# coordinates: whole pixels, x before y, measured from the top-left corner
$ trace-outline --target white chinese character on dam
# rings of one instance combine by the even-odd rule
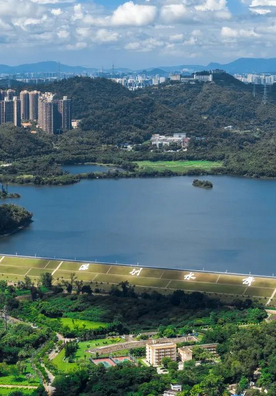
[[[79,271],[84,271],[89,269],[89,264],[85,264],[81,265],[81,267],[79,269]]]
[[[138,269],[133,269],[130,273],[130,275],[137,276],[139,276],[140,275],[142,270],[144,269],[142,268]]]
[[[251,286],[252,284],[255,280],[255,278],[251,276],[248,277],[243,279],[243,284],[246,285]]]
[[[192,279],[193,280],[197,278],[193,275],[196,275],[192,272],[190,272],[190,273],[184,276],[184,280],[188,280],[188,281]]]

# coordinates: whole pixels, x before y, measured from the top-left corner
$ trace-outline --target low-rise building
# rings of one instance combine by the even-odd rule
[[[181,385],[177,385],[171,384],[171,389],[167,390],[164,391],[163,396],[175,396],[180,392],[182,391],[182,387]]]
[[[146,358],[147,362],[151,364],[152,366],[156,367],[160,366],[163,358],[165,357],[169,358],[173,361],[176,361],[177,356],[176,351],[176,344],[174,343],[165,343],[161,344],[147,344],[146,347]]]
[[[216,357],[217,353],[217,343],[212,343],[214,344],[209,344],[195,345],[187,346],[179,348],[178,347],[178,352],[180,356],[182,362],[185,362],[193,359],[193,349],[195,346],[206,350]]]
[[[152,135],[151,142],[151,144],[156,146],[157,148],[161,148],[165,146],[169,146],[169,145],[174,143],[178,144],[182,147],[186,148],[188,146],[190,138],[186,138],[186,133],[174,133],[173,136],[168,136],[156,134]]]

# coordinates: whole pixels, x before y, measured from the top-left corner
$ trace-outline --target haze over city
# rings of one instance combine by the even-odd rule
[[[158,0],[134,1],[112,0],[93,1],[83,0],[2,0],[0,6],[1,47],[0,52],[1,62],[13,65],[48,60],[54,60],[73,65],[79,64],[88,67],[110,67],[112,63],[119,67],[139,68],[178,64],[207,64],[212,61],[226,63],[241,57],[275,57],[276,0]]]

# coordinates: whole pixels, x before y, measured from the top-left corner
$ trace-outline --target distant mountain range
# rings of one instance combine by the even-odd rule
[[[265,59],[261,58],[241,58],[227,64],[214,63],[210,63],[206,66],[202,65],[192,65],[166,66],[155,68],[150,68],[142,70],[136,70],[136,72],[146,72],[150,75],[166,75],[170,73],[179,71],[189,73],[205,70],[222,69],[231,74],[238,73],[255,73],[276,72],[276,58]],[[0,64],[0,74],[4,74],[33,73],[54,73],[59,71],[67,73],[73,73],[77,74],[82,73],[93,73],[100,70],[96,68],[79,66],[69,66],[53,61],[45,61],[47,62],[42,62],[30,64],[24,64],[16,66],[11,66]],[[128,73],[132,70],[125,68],[117,68],[113,70],[117,73]],[[105,72],[111,72],[111,69],[106,69]]]
[[[56,73],[60,70],[61,73],[91,73],[99,71],[99,69],[90,67],[76,66],[70,66],[53,61],[48,61],[44,62],[41,62],[29,64],[24,64],[16,66],[11,66],[0,64],[0,74],[6,74],[31,73]],[[115,72],[128,72],[131,70],[124,68],[114,69]],[[107,72],[111,72],[111,69],[103,71]]]
[[[206,70],[222,69],[231,74],[240,73],[257,73],[276,72],[276,58],[265,59],[261,58],[240,58],[236,60],[227,64],[214,63],[212,62],[205,66],[201,65],[185,65],[166,67],[161,67],[159,68],[165,72],[183,71],[190,72],[195,72],[199,71]]]

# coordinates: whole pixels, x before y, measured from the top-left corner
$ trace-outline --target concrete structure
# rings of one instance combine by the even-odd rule
[[[13,97],[13,122],[15,126],[20,127],[21,125],[21,100],[16,97],[17,96]]]
[[[199,74],[195,73],[194,76],[194,80],[196,80],[200,82],[212,82],[213,80],[213,75],[211,74]]]
[[[181,385],[177,385],[171,384],[171,389],[169,390],[164,391],[163,396],[174,396],[178,394],[178,393],[182,391],[182,387]]]
[[[61,128],[65,130],[69,130],[72,129],[71,118],[71,100],[66,97],[68,96],[64,96],[63,99],[58,102],[58,110],[61,117]]]
[[[78,120],[74,119],[71,121],[71,125],[72,129],[77,129],[79,127],[81,120]]]
[[[182,362],[185,362],[193,359],[193,348],[196,346],[206,350],[216,357],[217,353],[216,349],[218,344],[216,343],[212,344],[208,344],[196,345],[187,346],[180,348],[178,348],[178,352],[180,356]]]
[[[179,81],[180,83],[181,79],[181,75],[179,74],[174,74],[170,76],[170,80],[173,81]]]
[[[16,96],[16,94],[15,90],[9,89],[8,89],[5,94],[5,99],[6,97],[8,101],[12,101],[14,96]]]
[[[152,135],[151,142],[151,144],[156,146],[157,148],[161,148],[165,146],[168,146],[173,143],[178,144],[182,147],[187,147],[189,142],[189,138],[187,138],[185,133],[176,133],[172,136],[168,136],[156,134]]]
[[[50,134],[56,134],[61,133],[63,129],[71,129],[71,101],[66,96],[61,100],[57,100],[54,98],[54,94],[48,92],[38,97],[38,124],[43,131]]]
[[[12,123],[16,126],[21,126],[21,103],[19,99],[15,96],[10,100],[9,101],[8,96],[5,96],[4,100],[0,101],[0,124],[11,123]]]
[[[29,92],[25,90],[20,92],[21,110],[21,116],[22,120],[28,120],[30,119],[29,108]]]
[[[38,91],[33,91],[29,92],[29,119],[33,121],[37,121],[38,119],[38,98],[40,94],[40,92]]]
[[[172,361],[176,361],[176,344],[171,342],[172,343],[154,344],[147,344],[146,347],[146,361],[152,365],[152,366],[156,367],[160,366],[163,358],[166,357],[170,358]]]

